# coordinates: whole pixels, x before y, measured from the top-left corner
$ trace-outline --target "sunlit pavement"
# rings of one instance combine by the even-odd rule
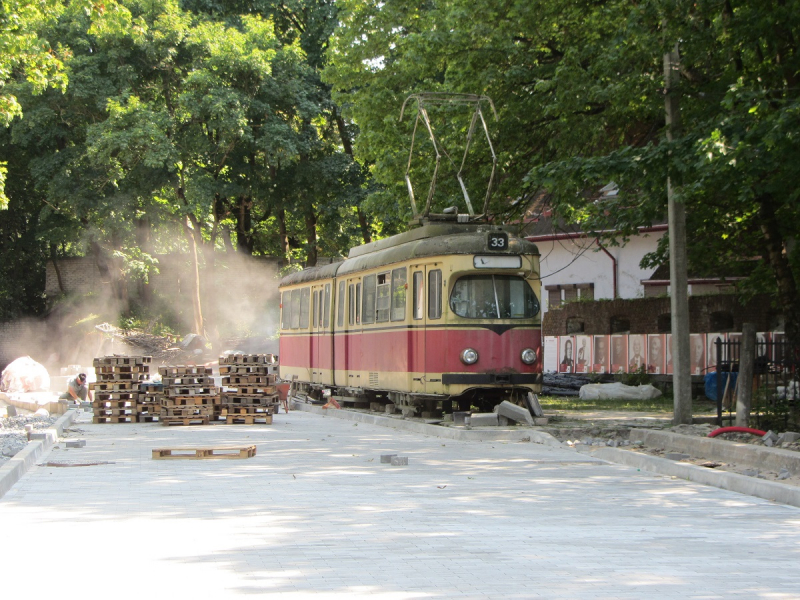
[[[595,461],[572,450],[521,442],[457,442],[300,412],[277,415],[272,426],[164,427],[158,424],[78,425],[87,447],[67,450],[62,442],[0,500],[3,558],[2,597],[117,599],[269,597],[370,598],[800,598],[800,509]],[[240,460],[152,460],[153,447],[257,445],[257,457]],[[408,467],[380,463],[381,454],[409,456]],[[106,463],[89,466],[48,467],[44,463]]]

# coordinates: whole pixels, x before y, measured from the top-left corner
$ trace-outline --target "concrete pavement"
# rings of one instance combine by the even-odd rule
[[[60,442],[0,500],[4,555],[0,592],[33,594],[37,597],[100,598],[233,598],[253,595],[268,598],[372,598],[398,600],[420,598],[800,598],[800,509],[613,464],[563,448],[519,441],[446,439],[298,411],[276,416],[272,426],[165,427],[155,424],[94,425],[80,421],[71,435],[87,440],[85,448],[68,449]],[[256,443],[258,456],[244,460],[157,461],[150,458],[156,447],[221,446]],[[408,456],[408,467],[380,463],[381,454]],[[43,466],[47,463],[64,465],[98,463],[92,466]]]

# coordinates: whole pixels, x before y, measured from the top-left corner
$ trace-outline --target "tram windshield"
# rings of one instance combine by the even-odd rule
[[[501,319],[517,319],[532,318],[539,312],[540,304],[532,289],[524,278],[517,276],[483,274],[464,276],[457,280],[450,297],[450,308],[459,316],[467,318],[482,319],[492,318]]]

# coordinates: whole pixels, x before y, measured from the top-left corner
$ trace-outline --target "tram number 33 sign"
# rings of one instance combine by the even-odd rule
[[[504,251],[508,250],[508,234],[504,232],[500,232],[498,233],[490,233],[488,236],[488,246],[489,250]]]

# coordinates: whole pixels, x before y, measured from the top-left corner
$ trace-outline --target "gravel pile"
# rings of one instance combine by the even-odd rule
[[[34,430],[51,428],[57,420],[58,416],[42,417],[44,416],[25,415],[27,416],[6,417],[0,417],[0,466],[26,446],[28,442],[25,430],[25,425],[31,424]]]

